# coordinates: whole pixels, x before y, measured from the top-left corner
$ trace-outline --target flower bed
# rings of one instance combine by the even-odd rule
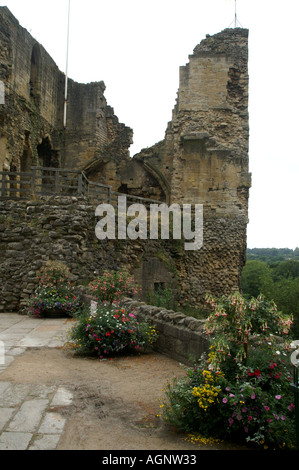
[[[289,342],[283,342],[277,333],[287,335],[292,323],[290,319],[282,317],[272,303],[268,303],[260,298],[247,302],[239,294],[219,300],[213,299],[213,310],[206,324],[206,331],[210,338],[210,348],[193,367],[188,368],[185,377],[168,384],[166,391],[166,400],[162,410],[165,420],[182,431],[190,433],[198,433],[209,437],[222,438],[269,449],[294,448],[296,440],[295,425],[294,395],[290,385],[292,378]]]
[[[81,300],[74,292],[70,280],[70,273],[68,268],[62,263],[58,261],[50,261],[38,272],[39,285],[27,303],[26,309],[28,314],[36,318],[47,317],[55,317],[74,316],[81,310]]]
[[[62,287],[58,288],[50,287],[38,287],[35,292],[34,296],[29,301],[27,305],[27,313],[35,318],[50,317],[61,317],[68,316],[73,317],[81,309],[81,302],[79,298],[68,289]]]
[[[157,337],[157,332],[150,322],[144,321],[139,323],[133,311],[127,310],[123,308],[119,308],[115,305],[100,303],[92,313],[88,312],[78,317],[77,322],[70,331],[70,339],[76,352],[82,354],[95,356],[101,358],[113,355],[129,353],[153,344]]]

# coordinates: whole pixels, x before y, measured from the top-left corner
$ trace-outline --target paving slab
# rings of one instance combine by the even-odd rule
[[[61,435],[59,432],[58,434],[54,434],[38,435],[34,437],[33,443],[29,445],[28,450],[55,450],[59,442]]]
[[[71,320],[61,319],[36,319],[11,313],[0,313],[0,342],[1,347],[0,378],[0,450],[55,450],[58,444],[65,425],[66,419],[57,412],[50,412],[50,406],[69,406],[72,402],[72,395],[65,387],[30,384],[14,384],[9,382],[1,381],[1,373],[12,364],[15,358],[25,352],[27,348],[38,348],[43,347],[56,348],[64,345]]]
[[[19,410],[9,425],[7,429],[9,431],[14,431],[29,432],[33,433],[36,432],[41,421],[41,418],[48,405],[48,399],[33,399],[24,402],[21,406]]]
[[[39,433],[44,434],[57,434],[62,432],[64,428],[66,421],[66,419],[56,412],[48,412],[44,417],[40,427],[39,429]]]
[[[0,436],[0,450],[26,450],[28,447],[33,436],[33,435],[29,433],[17,432],[3,432]]]

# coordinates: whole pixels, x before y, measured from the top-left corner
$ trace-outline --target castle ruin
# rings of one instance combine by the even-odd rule
[[[177,244],[139,241],[100,245],[94,239],[94,202],[84,201],[85,215],[72,200],[72,214],[76,213],[86,229],[81,240],[69,238],[72,247],[66,247],[64,233],[57,233],[55,248],[42,231],[49,230],[60,216],[57,201],[55,207],[57,218],[38,223],[41,213],[54,207],[47,201],[1,201],[0,214],[2,227],[0,231],[1,259],[0,274],[5,298],[0,299],[0,309],[8,308],[27,296],[34,287],[34,274],[28,274],[38,268],[39,262],[57,256],[73,266],[73,271],[79,277],[78,264],[91,273],[117,265],[128,269],[141,283],[146,293],[158,285],[170,286],[178,294],[181,304],[202,305],[206,293],[221,295],[239,289],[241,272],[246,260],[246,235],[248,220],[248,202],[251,177],[248,169],[249,126],[248,103],[248,30],[241,28],[227,29],[212,36],[207,35],[194,49],[188,63],[180,68],[180,82],[171,122],[167,124],[164,140],[130,158],[129,150],[133,134],[132,129],[121,123],[105,99],[105,84],[101,82],[81,84],[68,78],[68,111],[66,128],[63,121],[65,78],[45,49],[22,27],[7,7],[0,7],[0,77],[5,89],[5,103],[0,105],[0,171],[29,172],[33,166],[79,170],[91,181],[110,186],[115,192],[157,200],[169,204],[202,204],[204,208],[204,245],[200,250],[187,253]],[[34,250],[28,246],[27,265],[20,257],[24,235],[13,236],[13,224],[4,224],[12,210],[21,224],[26,223],[31,231],[29,238],[42,240]]]

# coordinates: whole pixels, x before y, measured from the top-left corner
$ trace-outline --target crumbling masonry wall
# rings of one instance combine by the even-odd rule
[[[0,80],[5,84],[5,104],[0,106],[0,170],[10,170],[27,171],[31,166],[36,165],[76,169],[82,169],[92,164],[104,152],[113,154],[118,159],[129,158],[128,149],[132,139],[132,130],[119,122],[112,108],[108,105],[104,96],[105,84],[101,82],[81,84],[68,78],[68,102],[67,125],[64,129],[64,110],[65,76],[60,70],[44,48],[22,27],[7,7],[0,7]]]
[[[205,293],[211,293],[217,296],[234,291],[238,288],[240,272],[239,254],[244,246],[242,221],[232,225],[228,219],[218,220],[206,218],[204,222],[204,247],[198,251],[185,251],[182,240],[97,240],[95,233],[96,220],[94,204],[85,197],[41,197],[35,201],[0,201],[0,311],[22,311],[26,301],[38,285],[37,272],[49,260],[60,260],[69,266],[74,284],[85,285],[106,269],[111,270],[123,269],[133,275],[142,288],[141,300],[146,301],[157,285],[163,284],[164,288],[171,289],[179,306],[205,306]]]
[[[42,199],[34,201],[2,201],[0,205],[1,309],[16,309],[34,289],[36,271],[48,259],[62,259],[69,265],[76,279],[90,278],[104,269],[112,269],[122,266],[132,273],[141,284],[145,295],[159,284],[170,287],[181,305],[201,306],[207,292],[218,296],[239,289],[241,272],[246,260],[246,236],[248,220],[248,202],[251,179],[248,167],[249,118],[248,111],[248,30],[240,28],[227,29],[213,36],[208,36],[196,46],[186,65],[180,68],[180,83],[171,121],[167,126],[164,140],[130,158],[128,149],[132,140],[132,130],[119,122],[104,96],[105,86],[103,82],[81,84],[69,79],[67,127],[63,127],[64,91],[65,77],[45,50],[19,23],[6,7],[0,7],[0,79],[5,83],[5,104],[0,106],[0,170],[28,170],[32,165],[51,166],[83,170],[91,181],[112,185],[112,190],[172,203],[202,204],[204,208],[204,246],[198,251],[184,251],[183,243],[160,240],[110,241],[99,242],[94,235],[95,220],[94,213],[97,202],[86,199]]]

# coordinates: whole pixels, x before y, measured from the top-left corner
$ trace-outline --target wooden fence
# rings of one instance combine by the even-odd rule
[[[126,196],[128,201],[132,203],[139,203],[147,206],[152,203],[162,203],[159,201],[112,191],[112,187],[110,186],[91,181],[87,177],[82,171],[48,167],[31,167],[31,172],[22,172],[4,171],[0,172],[0,200],[6,200],[19,199],[28,200],[35,197],[56,195],[65,196],[87,196],[93,201],[99,204],[103,202],[116,206],[118,196]]]

